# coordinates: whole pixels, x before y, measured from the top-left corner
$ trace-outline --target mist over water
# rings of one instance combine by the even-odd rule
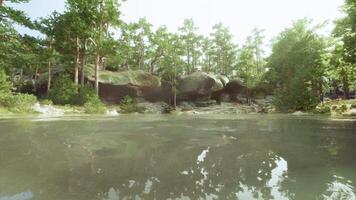
[[[355,199],[356,169],[356,120],[351,118],[342,118],[334,119],[312,116],[270,115],[237,115],[177,116],[123,115],[118,117],[68,117],[45,120],[29,118],[0,119],[0,200],[92,200],[147,199],[303,199]]]

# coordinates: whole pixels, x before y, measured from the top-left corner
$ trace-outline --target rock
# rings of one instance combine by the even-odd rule
[[[33,107],[33,110],[37,112],[42,114],[42,115],[46,117],[50,117],[63,116],[65,112],[63,109],[59,109],[54,107],[51,105],[40,105],[40,103],[36,103]]]
[[[135,98],[141,97],[147,100],[154,101],[159,100],[165,96],[164,92],[161,89],[161,81],[159,77],[143,71],[139,70],[135,71],[129,70],[128,71],[118,72],[104,71],[100,71],[99,82],[100,91],[99,89],[99,95],[102,100],[107,103],[120,103],[121,99],[126,96],[131,96]],[[91,82],[95,81],[93,70],[91,67],[87,67],[87,79]]]
[[[216,105],[216,101],[211,100],[209,101],[201,101],[195,102],[195,106],[200,107],[207,107]]]
[[[188,102],[180,102],[179,107],[180,107],[182,111],[188,111],[193,110],[193,105]]]
[[[182,100],[194,100],[192,101],[202,98],[207,98],[209,99],[212,93],[223,89],[224,88],[224,84],[227,80],[228,79],[223,77],[223,76],[211,74],[203,72],[195,72],[195,73],[181,77],[178,86],[179,96],[178,98]]]
[[[349,112],[344,113],[344,115],[349,116],[356,116],[356,109],[354,108],[353,108],[349,110]]]
[[[152,103],[148,102],[141,102],[143,103],[138,103],[137,106],[146,108],[144,113],[149,114],[154,114],[169,113],[170,106],[167,104],[163,102]]]
[[[113,109],[114,110],[107,110],[106,113],[107,116],[119,116],[119,112],[118,114],[117,110]]]
[[[243,83],[243,82],[237,79],[234,79],[227,83],[227,85],[225,87],[225,92],[229,93],[230,94],[239,94],[245,92],[246,87]]]
[[[297,111],[295,112],[291,115],[300,116],[304,116],[309,114],[301,111]]]

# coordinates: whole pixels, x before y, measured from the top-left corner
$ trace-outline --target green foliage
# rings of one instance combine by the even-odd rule
[[[322,79],[325,70],[322,64],[322,55],[325,47],[323,38],[316,34],[312,28],[309,28],[310,22],[306,20],[300,20],[291,27],[282,32],[273,46],[272,52],[267,67],[269,71],[266,75],[268,82],[276,88],[276,93],[274,102],[277,108],[284,111],[287,110],[313,110],[317,104],[321,94],[323,93],[322,88],[323,83]]]
[[[351,107],[351,109],[356,109],[356,104],[352,104]]]
[[[144,113],[146,109],[147,108],[141,107],[136,105],[133,98],[130,96],[125,96],[121,102],[120,106],[121,110],[121,112],[126,113]]]
[[[45,99],[40,101],[40,105],[53,105],[53,102],[52,101],[48,99]]]
[[[347,105],[344,104],[339,107],[339,112],[342,113],[346,112],[348,108],[347,109]]]
[[[315,113],[322,114],[330,114],[331,112],[330,106],[325,104],[323,104],[317,107],[316,108],[314,111]]]
[[[84,107],[85,113],[90,114],[101,114],[105,113],[106,109],[106,107],[104,105],[97,96],[94,96],[89,99],[88,99],[84,105]]]
[[[89,102],[93,99],[98,99],[95,89],[90,85],[85,85],[79,89],[79,92],[75,100],[75,104],[78,105],[84,105],[88,102]]]
[[[10,93],[0,93],[0,106],[3,107],[7,108],[10,112],[19,113],[24,113],[33,112],[33,110],[32,108],[37,101],[37,99],[35,96],[27,94],[16,94],[14,95]]]
[[[248,87],[256,87],[260,82],[264,74],[265,70],[265,62],[263,58],[263,49],[262,47],[263,43],[263,39],[262,30],[254,29],[252,35],[248,37],[246,43],[240,48],[238,53],[237,70],[238,75],[244,82]]]
[[[180,38],[184,47],[184,54],[183,52],[184,58],[184,71],[188,74],[192,73],[193,71],[197,69],[197,68],[200,63],[200,58],[202,54],[201,50],[200,48],[203,37],[197,34],[198,29],[195,25],[193,19],[186,19],[183,26],[179,28],[180,32]]]
[[[70,78],[66,75],[60,75],[55,81],[51,90],[49,94],[49,99],[53,101],[54,104],[64,105],[67,104],[72,104],[74,103],[78,93],[78,89],[77,87]]]
[[[213,71],[216,73],[225,74],[223,75],[228,75],[232,74],[232,69],[233,71],[232,65],[233,67],[236,62],[237,47],[233,42],[233,36],[230,32],[229,28],[224,26],[222,23],[220,23],[213,26],[213,32],[210,36],[213,43],[212,49],[213,53],[212,59],[213,63]]]
[[[0,70],[0,93],[10,93],[12,85],[11,84],[7,79],[7,75],[5,74],[4,70]]]

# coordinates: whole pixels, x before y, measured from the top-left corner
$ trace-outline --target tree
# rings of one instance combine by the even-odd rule
[[[94,29],[94,34],[95,54],[95,89],[98,95],[99,93],[99,68],[102,62],[102,59],[105,55],[105,47],[106,41],[110,36],[109,29],[116,27],[120,24],[119,16],[120,16],[119,8],[120,4],[117,0],[93,0],[93,4],[94,10],[92,10]]]
[[[13,8],[5,4],[6,2],[15,3],[26,3],[30,1],[31,0],[0,0],[0,23],[1,23],[5,21],[12,21],[29,28],[34,28],[34,26],[31,20],[26,15],[23,11],[20,11]]]
[[[318,102],[318,98],[322,97],[323,90],[322,92],[323,77],[325,70],[322,64],[322,58],[325,48],[324,39],[320,36],[316,34],[314,28],[309,28],[311,22],[307,20],[300,20],[295,22],[292,27],[285,30],[278,36],[273,46],[271,55],[268,60],[267,68],[269,69],[267,76],[271,84],[276,88],[275,101],[276,106],[281,110],[309,110],[314,108]]]
[[[164,48],[164,56],[160,64],[161,66],[161,72],[162,80],[169,88],[173,94],[173,98],[171,103],[173,104],[175,110],[177,103],[177,92],[178,78],[183,72],[184,71],[182,67],[183,61],[181,58],[184,53],[184,46],[181,42],[179,36],[175,34],[169,34],[167,38],[165,38],[166,45],[165,43]]]
[[[48,95],[51,87],[52,77],[52,68],[55,57],[55,51],[53,47],[55,35],[54,26],[59,17],[58,13],[54,12],[52,15],[47,18],[42,18],[40,22],[36,22],[37,31],[38,30],[39,30],[43,33],[44,33],[46,37],[45,42],[45,46],[47,46],[46,52],[44,54],[48,63],[48,69],[47,74],[48,72],[47,87],[47,93]]]
[[[238,76],[243,79],[244,83],[246,84],[247,88],[255,87],[261,80],[262,76],[264,75],[265,69],[264,70],[265,65],[265,61],[263,57],[263,41],[262,30],[254,29],[252,32],[251,36],[248,36],[246,41],[244,45],[239,49],[236,67],[237,67]]]
[[[343,9],[346,14],[345,17],[336,21],[336,26],[334,30],[334,36],[342,41],[335,49],[333,66],[335,67],[340,75],[343,85],[344,98],[349,99],[350,97],[350,80],[354,76],[350,76],[355,69],[356,61],[356,0],[346,0],[345,4]]]
[[[235,64],[236,60],[236,46],[233,42],[232,39],[233,37],[228,28],[226,27],[221,23],[217,24],[213,27],[213,32],[211,35],[214,46],[213,45],[214,53],[213,59],[214,65],[213,63],[213,68],[216,73],[220,73],[226,75],[231,74],[232,72],[232,66]]]
[[[150,45],[149,50],[150,48],[149,54],[148,52],[150,72],[153,73],[155,72],[157,67],[160,67],[162,61],[167,53],[167,49],[171,48],[170,47],[170,43],[169,40],[170,34],[165,26],[162,26],[157,29],[150,37]],[[161,69],[157,69],[158,72]]]
[[[186,19],[184,22],[183,26],[179,28],[180,34],[180,38],[182,41],[183,46],[184,44],[184,56],[185,60],[184,62],[185,68],[185,72],[188,74],[196,70],[199,64],[201,55],[201,48],[200,50],[202,37],[197,34],[198,27],[195,27],[193,19]]]

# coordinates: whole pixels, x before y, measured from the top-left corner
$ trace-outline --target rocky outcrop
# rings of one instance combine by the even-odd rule
[[[179,99],[180,100],[195,101],[199,99],[210,99],[210,97],[213,93],[224,89],[224,87],[228,81],[228,78],[223,76],[211,74],[203,72],[195,72],[195,73],[181,77],[177,88],[179,92],[178,100]]]
[[[104,71],[100,71],[99,80],[99,95],[102,100],[106,103],[120,103],[121,99],[127,96],[131,96],[135,98],[143,98],[147,100],[153,101],[161,99],[164,94],[161,89],[161,81],[159,77],[146,72],[140,70],[134,71],[129,70],[129,71],[118,72]],[[87,74],[87,78],[90,82],[94,82],[95,80],[93,73],[89,71]]]

